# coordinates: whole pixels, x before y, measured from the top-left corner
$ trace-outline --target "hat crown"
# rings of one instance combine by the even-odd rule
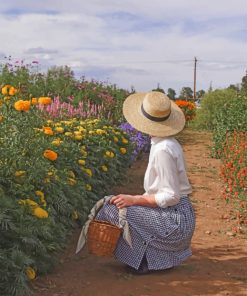
[[[157,118],[161,117],[161,118],[169,115],[171,111],[171,102],[168,96],[167,96],[163,93],[155,91],[154,91],[146,94],[143,100],[143,108],[147,114]]]

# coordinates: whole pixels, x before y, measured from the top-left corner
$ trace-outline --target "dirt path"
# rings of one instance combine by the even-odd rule
[[[125,296],[191,296],[208,295],[212,296],[221,295],[247,295],[247,239],[240,235],[233,236],[231,231],[234,221],[228,218],[230,207],[225,204],[220,195],[221,183],[218,174],[220,161],[210,158],[210,147],[211,143],[210,134],[195,132],[187,130],[179,137],[184,149],[187,162],[189,178],[193,186],[192,202],[196,211],[197,219],[196,229],[192,244],[193,256],[182,265],[174,269],[141,276],[128,274],[122,265],[113,259],[93,257],[84,250],[77,256],[73,255],[79,234],[79,230],[73,236],[69,246],[53,273],[45,277],[35,279],[34,284],[37,296]],[[133,194],[142,193],[143,176],[147,163],[147,156],[141,161],[137,161],[129,173],[129,182],[123,187],[115,188],[114,193],[123,192]]]

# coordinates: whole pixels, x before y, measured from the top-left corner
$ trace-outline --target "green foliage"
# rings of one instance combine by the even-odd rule
[[[236,96],[236,92],[234,90],[230,89],[225,89],[223,90],[217,90],[209,92],[205,95],[201,101],[201,106],[197,111],[195,119],[193,122],[193,127],[198,129],[202,129],[211,130],[213,129],[216,123],[215,122],[215,118],[218,113],[222,109],[224,108],[224,105]]]
[[[180,99],[184,99],[188,100],[193,98],[193,92],[191,88],[189,87],[183,87],[180,93],[179,99],[180,97]]]
[[[227,101],[218,111],[215,115],[214,122],[213,132],[214,146],[214,156],[220,157],[222,153],[224,147],[224,143],[227,133],[235,131],[247,132],[247,97],[243,97],[239,96]]]
[[[167,95],[171,100],[175,100],[176,94],[175,90],[171,88],[168,88]]]
[[[20,91],[15,95],[10,95],[9,87],[2,89],[0,116],[0,230],[0,289],[3,295],[13,296],[28,295],[28,275],[27,271],[30,267],[37,274],[46,273],[54,264],[57,252],[62,248],[68,236],[69,230],[83,223],[95,201],[110,193],[111,187],[124,179],[126,170],[129,166],[132,149],[128,140],[128,135],[121,130],[113,127],[108,122],[97,119],[89,119],[85,120],[75,119],[60,121],[45,120],[36,108],[31,105],[26,107],[26,111],[16,111],[16,103],[25,96]],[[45,150],[52,150],[54,158],[46,157]]]

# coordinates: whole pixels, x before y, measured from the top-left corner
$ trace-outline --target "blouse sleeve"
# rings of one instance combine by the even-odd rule
[[[180,198],[179,187],[179,181],[177,169],[176,159],[168,151],[164,150],[158,150],[155,155],[155,165],[158,181],[157,179],[158,185],[158,191],[155,195],[155,200],[158,206],[164,208],[175,205],[179,202]]]

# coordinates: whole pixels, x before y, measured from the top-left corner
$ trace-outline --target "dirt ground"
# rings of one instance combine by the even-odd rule
[[[222,184],[218,174],[220,161],[210,157],[211,134],[186,130],[178,137],[183,146],[188,167],[188,173],[193,189],[193,193],[191,197],[196,213],[197,221],[196,228],[192,243],[193,256],[180,266],[170,270],[158,272],[146,275],[133,275],[126,272],[124,266],[113,258],[101,258],[88,254],[86,248],[77,255],[74,253],[80,230],[74,233],[67,249],[61,258],[60,263],[51,274],[44,277],[38,277],[33,283],[36,296],[125,296],[190,296],[247,295],[247,238],[240,234],[234,235],[232,228],[235,221],[230,218],[229,214],[230,208],[221,197]],[[114,188],[113,193],[121,193],[138,194],[143,193],[143,178],[147,163],[147,155],[141,160],[137,161],[129,171],[129,180],[125,186]]]

